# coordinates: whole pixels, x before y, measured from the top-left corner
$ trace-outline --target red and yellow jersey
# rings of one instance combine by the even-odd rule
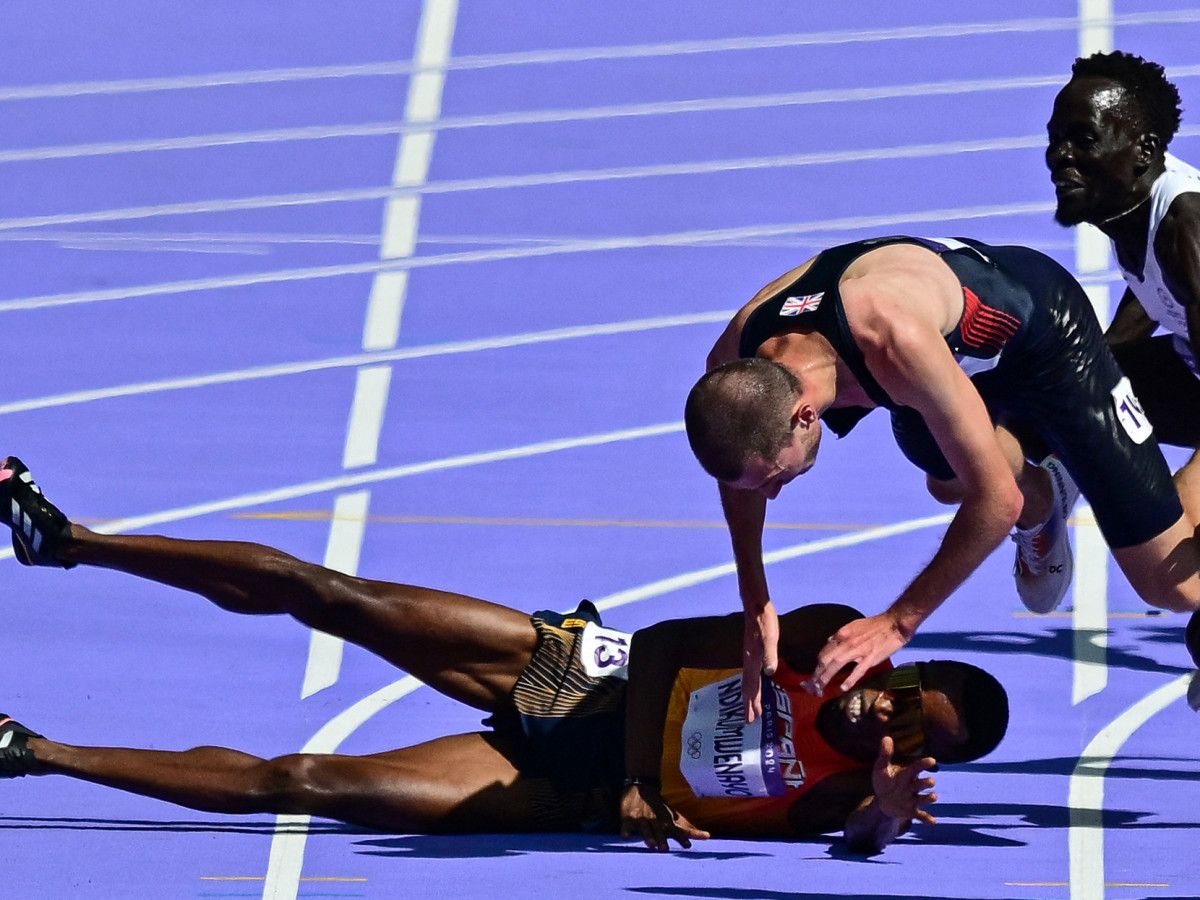
[[[745,722],[740,669],[710,670],[682,669],[675,680],[664,728],[664,744],[661,774],[664,801],[697,826],[721,835],[776,836],[792,832],[786,810],[807,790],[829,776],[842,771],[871,769],[871,763],[847,757],[832,748],[815,730],[817,710],[825,700],[842,692],[833,684],[822,698],[811,695],[800,686],[809,677],[792,671],[782,660],[775,675],[763,681],[763,716],[752,723]]]

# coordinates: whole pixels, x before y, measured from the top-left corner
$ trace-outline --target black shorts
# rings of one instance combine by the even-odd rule
[[[1128,376],[1148,418],[1153,425],[1157,440],[1162,444],[1193,448],[1200,447],[1200,379],[1182,359],[1176,349],[1176,338],[1170,334],[1113,344],[1111,349],[1122,371]]]
[[[1038,319],[1020,348],[1006,349],[997,367],[971,377],[995,423],[1038,434],[1063,463],[1094,510],[1097,523],[1109,546],[1116,549],[1138,545],[1160,534],[1178,520],[1183,512],[1168,466],[1153,435],[1145,437],[1133,428],[1131,416],[1144,418],[1132,397],[1113,394],[1124,377],[1108,347],[1088,298],[1073,276],[1046,255],[1022,247],[990,247],[987,254],[1007,272],[1011,289],[1032,294]],[[904,455],[936,480],[950,480],[956,476],[920,415],[910,408],[898,408],[892,415],[893,432]]]
[[[568,616],[541,610],[530,618],[538,634],[538,645],[530,662],[518,678],[512,696],[512,705],[486,719],[485,723],[517,748],[513,762],[529,787],[536,822],[547,831],[575,830],[610,831],[617,827],[621,785],[624,777],[624,727],[626,684],[624,677],[588,675],[580,655],[584,629],[588,623],[602,624],[595,606],[586,600]]]

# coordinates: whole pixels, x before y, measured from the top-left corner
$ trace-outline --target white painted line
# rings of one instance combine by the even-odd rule
[[[199,201],[86,212],[0,219],[0,230],[26,229],[54,225],[107,222],[163,216],[222,212],[330,203],[363,202],[410,194],[420,195],[598,182],[612,180],[665,177],[880,160],[920,158],[975,152],[987,152],[1039,148],[1046,142],[1043,134],[862,149],[735,158],[689,162],[456,179],[425,183],[428,163],[416,142],[434,140],[431,131],[406,134],[391,187],[364,188]],[[1176,138],[1188,136],[1186,128],[1181,128]],[[1191,130],[1200,135],[1200,125]]]
[[[357,371],[356,386],[346,437],[343,461],[343,468],[348,469],[376,464],[378,457],[378,443],[388,399],[392,370],[391,366],[364,366]]]
[[[548,440],[505,449],[452,456],[436,460],[391,467],[370,472],[351,474],[269,490],[255,492],[224,499],[112,521],[95,526],[92,530],[107,534],[123,533],[201,516],[289,500],[425,474],[602,445],[683,432],[683,422],[671,422],[569,438]],[[12,557],[12,549],[0,550],[0,558]]]
[[[775,108],[832,103],[862,102],[903,98],[946,96],[1058,86],[1063,76],[1057,75],[945,81],[901,85],[803,91],[732,97],[718,97],[612,105],[573,109],[547,109],[442,118],[435,123],[380,122],[320,125],[139,140],[11,149],[0,151],[0,164],[150,152],[165,152],[267,143],[369,137],[433,129],[437,131],[594,121],[608,119]]]
[[[309,816],[284,815],[278,817],[271,845],[263,894],[264,900],[296,900],[307,838],[307,827],[311,820]],[[322,727],[302,749],[302,753],[334,753],[344,740],[378,712],[424,684],[413,676],[407,676],[384,687],[345,710]]]
[[[1130,736],[1152,717],[1172,703],[1185,696],[1191,675],[1188,673],[1170,681],[1133,705],[1102,730],[1086,747],[1071,776],[1069,794],[1070,821],[1069,841],[1071,900],[1105,900],[1104,834],[1103,819],[1105,778],[1110,763]],[[1181,715],[1192,715],[1189,709]]]
[[[1087,56],[1100,52],[1107,53],[1113,51],[1113,7],[1112,0],[1079,0],[1079,56]]]
[[[445,65],[448,60],[457,17],[457,0],[424,0],[416,41],[415,62],[419,68],[411,77],[405,111],[406,122],[433,122],[440,114]],[[389,394],[392,370],[390,365],[374,365],[358,369],[354,400],[347,432],[343,464],[344,469],[373,464],[378,456],[378,445]],[[281,816],[273,837],[263,898],[297,897],[305,845],[296,841],[286,833],[293,823]],[[350,574],[356,573],[364,534],[369,490],[341,497],[330,532],[330,554],[336,553],[342,565],[354,564]],[[415,252],[420,209],[420,196],[394,197],[386,204],[381,245],[381,257],[410,256]],[[364,332],[364,350],[374,347],[384,335],[398,335],[407,279],[392,279],[369,295]],[[314,633],[304,680],[303,697],[336,683],[339,674],[343,647],[340,639]],[[413,185],[423,182],[429,168],[433,145],[433,132],[411,132],[402,138],[393,174]],[[337,511],[357,514],[352,530],[339,523]],[[401,292],[380,302],[385,290]],[[387,313],[396,316],[391,321],[380,321]]]
[[[854,545],[949,523],[954,513],[945,513],[937,515],[869,529],[815,541],[806,542],[762,554],[764,566],[820,552]],[[593,601],[599,610],[606,610],[697,585],[736,573],[736,564],[726,563],[650,583],[603,597]]]
[[[163,295],[273,283],[367,274],[378,272],[578,253],[661,247],[713,246],[755,238],[862,229],[904,224],[943,223],[950,221],[1046,213],[1055,207],[1052,201],[1031,202],[938,209],[891,215],[858,216],[808,222],[688,231],[647,235],[562,241],[543,245],[464,252],[351,264],[251,273],[245,275],[162,283],[97,291],[38,296],[0,302],[0,312]]]
[[[399,338],[399,330],[407,289],[408,275],[406,271],[382,272],[375,275],[369,296],[366,318],[364,326],[363,347],[364,351],[388,350],[395,347]]]
[[[416,250],[418,224],[421,198],[414,196],[406,197],[394,197],[388,200],[385,209],[385,220],[380,257],[386,260],[412,256]]]
[[[336,498],[323,566],[348,575],[357,575],[363,538],[368,512],[370,491],[359,491],[340,495]],[[311,633],[308,658],[300,697],[304,699],[336,683],[339,676],[345,642],[340,638],[314,629]]]
[[[1042,148],[1046,140],[1041,134],[1018,137],[958,141],[851,150],[751,157],[516,175],[501,175],[415,184],[418,173],[405,167],[396,172],[395,186],[296,193],[207,200],[82,212],[0,219],[0,230],[30,229],[53,225],[110,222],[165,216],[379,200],[412,193],[420,195],[582,183],[641,178],[652,178],[894,159],[910,159],[975,152],[990,152]],[[1175,140],[1200,136],[1200,126],[1181,126]],[[432,140],[431,132],[410,133],[420,135]],[[260,236],[246,236],[246,240],[262,240]]]
[[[404,135],[393,174],[393,188],[409,188],[424,192],[423,187],[427,179],[435,135],[433,131],[413,131]]]
[[[1076,528],[1076,578],[1074,589],[1073,641],[1074,645],[1073,696],[1075,704],[1101,690],[1107,685],[1107,568],[1108,552],[1088,508],[1082,518],[1091,523]],[[1075,228],[1075,269],[1081,279],[1090,279],[1085,289],[1101,322],[1107,323],[1110,302],[1108,283],[1089,278],[1110,269],[1109,241],[1098,228],[1084,224]],[[1079,0],[1079,54],[1083,56],[1112,50],[1112,0]]]
[[[0,404],[0,415],[129,396],[211,386],[387,362],[519,347],[572,339],[608,336],[666,328],[725,323],[735,311],[722,310],[710,312],[553,329],[545,331],[428,345],[294,363],[257,367],[241,370],[88,390]]]
[[[1109,727],[1090,743],[1070,782],[1071,825],[1069,831],[1071,900],[1103,900],[1105,893],[1102,810],[1103,804],[1103,775],[1112,756],[1129,735],[1119,737]],[[1102,690],[1107,685],[1107,552],[1096,528],[1076,528],[1081,556],[1077,560],[1075,597],[1073,702],[1077,702]],[[1112,0],[1079,0],[1079,56],[1112,50]],[[1076,229],[1076,270],[1082,277],[1109,269],[1108,239],[1097,229],[1083,224]],[[1101,322],[1107,323],[1110,302],[1108,284],[1090,283],[1085,289]],[[1080,775],[1082,765],[1096,766],[1096,757],[1103,757],[1098,777],[1087,780]],[[1102,636],[1103,644],[1088,645],[1089,632]],[[1090,658],[1100,652],[1100,660]]]
[[[629,59],[816,45],[825,45],[1010,33],[1029,33],[1069,30],[1079,27],[1079,19],[1060,17],[879,29],[834,31],[603,47],[557,49],[459,57],[446,64],[448,69],[457,70],[617,59]],[[78,82],[0,88],[0,101],[210,88],[226,86],[340,78],[406,75],[419,68],[415,63],[401,61],[367,64],[240,71],[176,77]],[[1154,24],[1182,24],[1200,21],[1200,13],[1187,10],[1129,14],[1114,17],[1113,24],[1126,26]]]
[[[1077,704],[1103,690],[1108,684],[1107,650],[1108,644],[1108,617],[1107,596],[1108,574],[1108,548],[1096,524],[1090,507],[1084,504],[1077,508],[1074,532],[1075,570],[1073,589],[1073,704]]]

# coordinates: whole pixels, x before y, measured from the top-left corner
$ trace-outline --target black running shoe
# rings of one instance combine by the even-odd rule
[[[0,713],[0,778],[20,777],[27,774],[35,767],[37,762],[32,752],[28,747],[29,738],[42,736],[24,727],[8,716]]]
[[[71,568],[75,563],[64,563],[54,558],[62,543],[70,540],[70,522],[58,509],[46,499],[26,466],[17,457],[9,457],[0,462],[0,508],[4,513],[6,522],[12,530],[12,544],[16,557],[23,565]]]

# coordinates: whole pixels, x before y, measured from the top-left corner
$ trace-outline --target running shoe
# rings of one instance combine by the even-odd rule
[[[36,760],[28,745],[29,738],[42,736],[19,724],[10,717],[0,713],[0,778],[20,777],[29,773],[36,766]]]
[[[1036,614],[1048,614],[1059,606],[1069,586],[1073,573],[1073,556],[1069,540],[1068,521],[1080,491],[1061,462],[1051,455],[1040,464],[1050,475],[1054,501],[1051,514],[1047,521],[1031,529],[1017,529],[1011,537],[1017,545],[1014,572],[1018,594],[1024,606]]]
[[[9,457],[0,462],[0,510],[4,511],[6,522],[12,530],[12,546],[18,561],[27,566],[70,568],[75,564],[61,562],[54,557],[62,543],[70,540],[70,522],[57,508],[46,499],[26,466],[17,457]]]

